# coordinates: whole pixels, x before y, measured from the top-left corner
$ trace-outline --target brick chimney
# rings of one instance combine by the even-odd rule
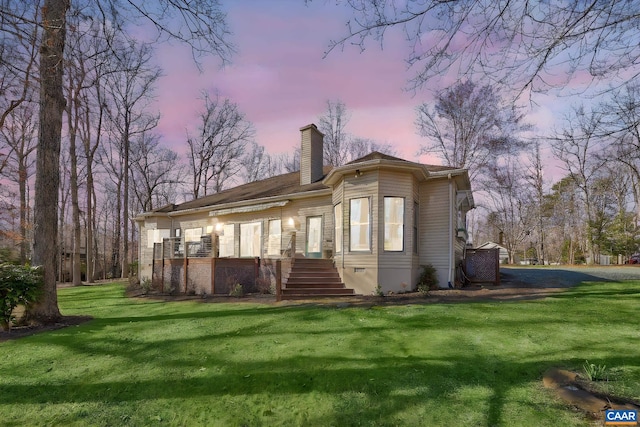
[[[315,124],[310,124],[300,129],[301,135],[300,170],[300,184],[303,185],[319,181],[323,178],[323,139],[324,135],[320,132]]]

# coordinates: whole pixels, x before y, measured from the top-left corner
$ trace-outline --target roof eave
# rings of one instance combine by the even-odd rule
[[[331,189],[327,187],[322,189],[267,197],[251,199],[227,203],[215,204],[194,208],[159,213],[151,211],[140,214],[136,217],[136,221],[141,221],[146,218],[158,216],[173,217],[215,211],[259,204],[280,201],[295,200],[331,194]]]
[[[391,169],[400,169],[406,171],[411,171],[417,179],[422,180],[428,179],[429,173],[423,165],[416,163],[400,160],[378,159],[363,161],[365,162],[352,163],[337,167],[332,169],[323,180],[323,184],[329,186],[335,185],[339,181],[342,176],[357,170],[364,172],[379,169],[383,167]]]

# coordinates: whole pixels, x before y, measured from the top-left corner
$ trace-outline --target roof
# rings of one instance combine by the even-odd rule
[[[413,162],[386,154],[376,151],[371,153],[347,163],[344,165],[353,165],[357,163],[361,163],[368,162],[376,160],[381,160],[403,162],[409,165],[416,165],[421,167],[425,167],[430,172],[438,172],[452,170],[450,171],[457,170],[461,168],[446,166],[436,165],[432,165]]]
[[[350,170],[361,165],[365,167],[377,167],[376,165],[383,164],[390,166],[412,169],[426,179],[431,174],[437,175],[449,171],[462,172],[463,170],[453,167],[423,164],[409,161],[386,154],[375,151],[367,155],[339,167],[323,166],[323,179],[313,183],[304,185],[300,185],[300,172],[296,171],[249,183],[244,184],[213,194],[202,197],[177,205],[173,204],[148,212],[145,216],[154,213],[169,213],[225,205],[272,198],[279,199],[295,195],[303,195],[316,191],[330,189],[331,181],[336,173],[343,170]]]
[[[320,181],[305,185],[300,185],[300,173],[297,171],[276,176],[262,180],[240,185],[217,193],[205,196],[177,205],[169,205],[152,211],[159,213],[165,213],[205,207],[272,197],[291,195],[325,189],[329,188]],[[322,171],[325,175],[333,168],[330,166],[325,166]]]
[[[495,249],[497,248],[501,250],[507,250],[505,247],[499,244],[494,242],[488,241],[477,247],[476,249]]]

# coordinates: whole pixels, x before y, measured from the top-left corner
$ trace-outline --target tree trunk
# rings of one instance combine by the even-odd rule
[[[64,229],[64,222],[66,206],[66,195],[63,194],[61,204],[60,202],[59,224],[58,231],[59,233],[57,253],[61,255],[58,260],[58,282],[65,282],[64,274],[66,250],[65,246]]]
[[[129,274],[129,223],[129,182],[130,160],[130,152],[129,119],[128,114],[125,120],[124,148],[123,175],[123,208],[122,213],[123,217],[123,234],[124,238],[123,243],[122,266],[122,278],[128,278]]]
[[[120,177],[116,187],[116,216],[114,219],[114,236],[112,246],[111,266],[112,276],[113,279],[120,277],[120,273],[119,269],[121,265],[120,252],[122,223],[121,225],[122,214],[121,216],[122,206],[122,177]]]
[[[27,183],[28,175],[26,161],[26,156],[21,156],[19,163],[19,168],[18,172],[19,176],[20,218],[20,263],[24,265],[27,261],[28,247],[29,245],[27,239],[27,223],[28,225],[27,214],[29,208],[27,202]]]
[[[69,147],[71,164],[70,177],[70,184],[72,207],[73,239],[72,280],[74,286],[78,286],[82,284],[81,277],[81,233],[80,214],[78,188],[77,158],[76,147],[76,136],[74,131],[70,136],[70,145]]]
[[[93,164],[96,152],[100,144],[104,108],[102,100],[100,83],[96,83],[96,97],[99,102],[99,108],[97,129],[95,130],[96,138],[95,145],[91,146],[91,134],[88,130],[83,141],[87,166],[87,185],[86,194],[87,210],[86,253],[87,283],[94,283],[96,260],[98,251],[94,236],[94,231],[96,231],[96,211],[95,204],[93,203],[95,195],[93,171]],[[91,129],[91,122],[88,107],[85,114],[85,119],[87,130]]]
[[[62,117],[65,106],[65,100],[63,94],[63,60],[66,25],[66,13],[70,5],[68,0],[44,0],[42,11],[43,36],[40,51],[40,125],[39,129],[35,194],[34,257],[34,265],[42,266],[44,273],[44,289],[42,295],[37,302],[29,308],[27,315],[29,319],[44,323],[51,323],[60,319],[61,315],[58,307],[57,298],[56,278],[58,226],[58,202],[60,173],[59,162],[61,139]]]
[[[87,206],[86,237],[86,280],[89,284],[94,282],[94,261],[93,242],[94,238],[93,233],[94,228],[93,209],[92,201],[93,189],[93,176],[92,163],[93,159],[88,157],[87,160],[87,191],[86,196]]]
[[[78,286],[82,284],[81,275],[81,234],[80,213],[78,187],[78,159],[76,147],[78,124],[78,99],[77,97],[78,89],[74,90],[70,89],[69,103],[71,104],[67,110],[67,119],[69,135],[70,182],[70,186],[72,207],[73,241],[72,272],[72,282],[74,286]],[[76,96],[72,95],[75,91]]]

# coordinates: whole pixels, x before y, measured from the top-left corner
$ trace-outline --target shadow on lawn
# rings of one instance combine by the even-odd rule
[[[345,310],[331,308],[310,310],[304,306],[269,307],[235,307],[227,309],[121,318],[96,319],[80,328],[33,337],[31,343],[67,347],[80,357],[108,356],[128,360],[132,370],[132,380],[110,381],[80,379],[64,382],[58,379],[34,385],[0,386],[3,404],[117,403],[161,399],[182,399],[210,397],[214,400],[237,396],[268,395],[277,403],[294,396],[317,393],[337,396],[331,412],[317,415],[307,420],[310,425],[353,425],[358,419],[377,420],[386,425],[399,422],[397,417],[415,410],[426,412],[445,408],[463,412],[468,407],[483,417],[474,424],[491,426],[505,423],[505,406],[514,401],[513,391],[539,381],[548,368],[560,366],[580,366],[584,360],[567,358],[555,351],[518,361],[500,356],[479,356],[473,345],[459,346],[456,354],[439,357],[401,356],[408,353],[397,347],[397,328],[420,328],[426,331],[438,327],[431,323],[428,307],[408,318],[384,319],[385,326],[376,325],[375,312],[357,308]],[[255,340],[255,351],[259,354],[262,344],[278,347],[272,342],[278,338],[285,345],[309,328],[337,310],[345,323],[318,330],[317,335],[347,333],[351,340],[363,340],[362,348],[350,342],[351,348],[358,348],[358,354],[337,356],[295,355],[295,351],[268,351],[284,356],[239,362],[218,355],[215,350],[224,340],[249,338]],[[195,336],[153,341],[140,340],[127,335],[127,328],[118,324],[131,323],[133,329],[142,322],[156,323],[159,330],[176,320],[194,320],[187,325]],[[567,408],[561,402],[551,403],[544,396],[516,403],[533,411],[549,410],[549,405],[560,412]],[[197,325],[204,318],[231,322],[238,327],[219,332]],[[166,370],[166,374],[153,379],[137,378],[134,372],[145,366]],[[605,361],[610,365],[640,365],[640,357],[619,356]],[[526,323],[541,315],[533,310],[500,322]],[[457,328],[497,328],[495,323],[479,324],[472,320],[458,324]],[[209,348],[206,359],[178,350],[195,345],[202,351]],[[284,324],[268,330],[275,317],[286,316],[291,321],[292,331]],[[601,341],[597,348],[570,348],[569,352],[606,349],[616,343]],[[357,317],[368,311],[372,325],[357,325]],[[267,316],[262,322],[241,322],[255,316]],[[99,329],[116,326],[110,334],[95,334]],[[51,366],[37,366],[30,369],[48,370]],[[364,329],[375,334],[357,334]],[[490,306],[477,309],[490,311]],[[329,340],[320,340],[327,347]],[[475,401],[469,401],[468,391]]]
[[[80,358],[99,356],[114,357],[131,366],[131,380],[107,381],[89,376],[66,381],[55,375],[49,383],[41,380],[38,384],[0,385],[3,404],[117,403],[159,399],[184,399],[209,396],[214,400],[238,396],[269,395],[275,404],[293,396],[320,393],[338,397],[332,411],[307,420],[310,425],[353,425],[360,419],[377,420],[383,424],[399,423],[397,416],[413,411],[436,411],[440,408],[463,411],[466,407],[481,408],[475,424],[488,426],[505,424],[505,406],[514,401],[514,390],[539,381],[548,368],[562,366],[581,366],[584,360],[569,358],[557,351],[516,360],[497,354],[480,356],[473,345],[457,346],[455,354],[444,354],[439,357],[422,357],[404,349],[398,335],[402,328],[427,331],[440,327],[433,323],[430,307],[409,309],[406,318],[400,310],[392,319],[387,314],[382,323],[376,323],[375,310],[388,310],[384,307],[338,309],[334,306],[260,306],[238,305],[218,309],[194,304],[192,311],[135,316],[98,318],[78,328],[32,337],[30,344],[67,347]],[[514,309],[513,317],[483,323],[478,321],[480,315],[491,315],[491,305],[470,304],[469,309],[476,313],[465,321],[441,313],[452,308],[432,306],[441,311],[436,317],[445,323],[455,322],[457,330],[508,327],[512,324],[532,324],[544,317],[544,307],[528,310]],[[330,336],[345,333],[350,341],[349,348],[357,349],[357,354],[322,356],[305,349],[301,356],[282,344],[293,343],[304,332]],[[240,362],[220,355],[221,343],[244,338],[255,340],[254,350],[258,356],[264,344],[274,357]],[[187,321],[184,337],[150,340],[137,338],[134,331],[149,324],[161,331],[180,320]],[[585,286],[558,294],[554,298],[597,297],[609,296],[606,288]],[[549,405],[561,412],[567,407],[560,402],[552,403],[543,396],[517,403],[534,411],[548,410]],[[562,348],[569,353],[602,352],[615,347],[615,342],[600,340],[597,347]],[[620,356],[606,359],[608,366],[640,366],[640,357]],[[143,370],[146,365],[167,372],[147,380]],[[339,321],[318,330],[317,324],[338,312]],[[51,366],[37,365],[23,368],[47,373]],[[464,390],[476,390],[476,402],[469,402]],[[368,323],[357,323],[364,312],[369,314]],[[554,318],[560,327],[572,319]],[[226,327],[215,331],[218,319]],[[611,296],[620,295],[620,289],[611,289]],[[329,339],[317,341],[325,346],[331,345]],[[197,353],[184,352],[183,348],[194,348]],[[111,326],[113,331],[95,333]],[[634,318],[624,318],[624,322],[634,323]],[[272,325],[275,320],[282,322],[276,328]],[[604,363],[593,358],[590,363]]]
[[[43,384],[38,387],[23,385],[3,389],[3,404],[46,404],[104,402],[108,404],[155,399],[186,399],[205,396],[214,398],[260,394],[270,395],[274,402],[291,396],[317,392],[340,397],[332,412],[307,421],[314,425],[351,425],[358,419],[375,419],[391,424],[399,413],[418,409],[435,410],[442,408],[464,412],[466,407],[475,412],[478,407],[486,406],[486,411],[478,424],[490,426],[504,424],[504,407],[513,396],[509,397],[511,390],[540,380],[542,372],[553,366],[578,364],[579,360],[554,360],[552,364],[537,361],[521,362],[506,361],[499,358],[482,358],[469,355],[455,358],[432,359],[415,357],[404,358],[390,357],[375,357],[368,359],[366,367],[356,367],[362,360],[346,357],[322,357],[286,358],[274,362],[246,363],[237,373],[211,373],[195,378],[146,380],[133,382],[119,381],[87,383],[83,382],[72,382],[65,384]],[[458,394],[466,388],[481,389],[489,396],[477,399],[488,399],[487,403],[465,401],[465,397]],[[535,399],[526,403],[533,411],[548,410],[548,404],[542,399]],[[607,360],[619,365],[638,364],[640,359],[621,357]],[[228,361],[211,358],[206,364],[224,366]],[[563,411],[564,405],[558,402],[551,406]]]

